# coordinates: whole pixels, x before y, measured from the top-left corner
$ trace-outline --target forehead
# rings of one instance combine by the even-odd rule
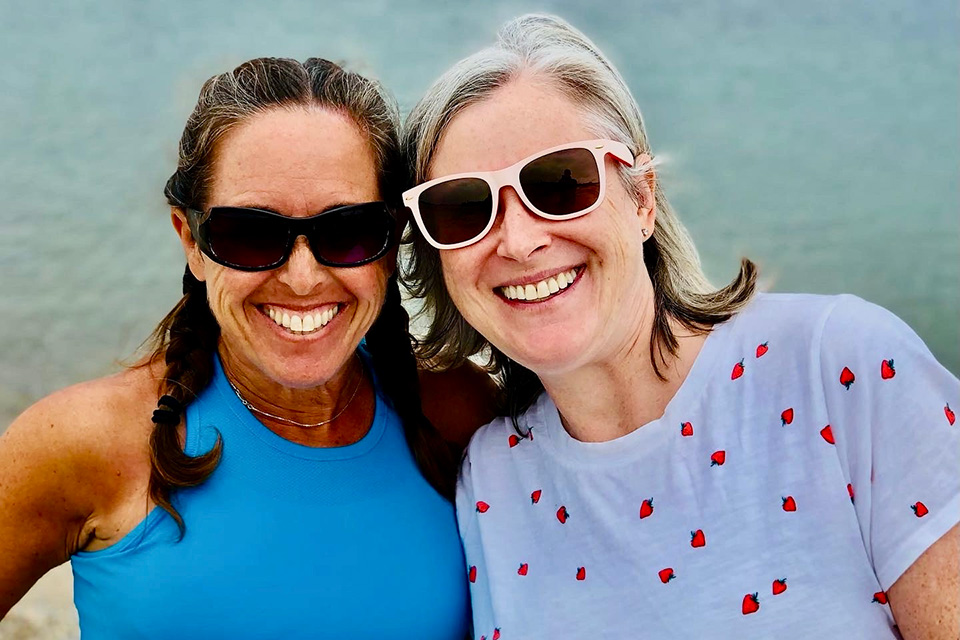
[[[309,215],[333,205],[378,199],[377,171],[371,144],[350,117],[337,111],[317,108],[275,108],[252,117],[228,133],[218,146],[213,168],[213,180],[208,205],[256,206],[268,208],[290,215]]]
[[[428,179],[461,172],[496,170],[512,164],[541,150],[562,144],[597,137],[589,131],[582,109],[556,87],[540,79],[522,76],[495,91],[489,98],[465,108],[447,126],[438,145],[429,168]]]

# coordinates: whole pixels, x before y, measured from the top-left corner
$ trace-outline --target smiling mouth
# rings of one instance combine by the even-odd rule
[[[340,312],[340,305],[338,304],[321,312],[313,313],[296,312],[278,307],[267,306],[263,308],[264,313],[280,327],[295,335],[304,335],[318,332],[332,320]]]
[[[583,266],[581,265],[555,275],[540,281],[523,285],[509,285],[497,288],[498,293],[508,300],[514,301],[537,302],[559,295],[576,280],[578,275],[582,272]]]

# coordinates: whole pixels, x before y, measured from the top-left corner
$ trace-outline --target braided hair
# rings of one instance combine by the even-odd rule
[[[399,152],[397,108],[380,84],[349,71],[328,60],[312,58],[302,63],[291,59],[261,58],[245,62],[232,71],[214,76],[203,85],[195,108],[189,117],[180,142],[178,166],[163,190],[170,207],[206,209],[219,144],[231,131],[253,117],[270,109],[296,107],[318,107],[337,111],[351,118],[369,143],[376,163],[379,191],[391,206],[399,207],[399,190],[406,181],[406,169]],[[224,447],[220,438],[211,450],[197,457],[184,454],[178,431],[185,409],[210,383],[221,330],[208,306],[206,286],[185,270],[182,298],[159,324],[148,341],[152,351],[147,363],[164,363],[165,370],[160,383],[158,407],[153,416],[154,428],[150,438],[151,460],[149,496],[175,519],[182,538],[186,526],[171,500],[177,490],[201,484],[216,470]],[[449,448],[422,412],[407,314],[402,308],[395,275],[389,282],[386,301],[366,340],[381,387],[403,423],[406,439],[422,474],[440,494],[452,500],[456,462]]]

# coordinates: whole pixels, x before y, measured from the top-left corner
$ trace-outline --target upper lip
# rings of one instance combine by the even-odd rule
[[[514,280],[506,281],[495,288],[500,288],[510,286],[522,286],[528,284],[533,284],[581,266],[581,264],[574,264],[563,267],[544,270],[531,274],[522,276]]]

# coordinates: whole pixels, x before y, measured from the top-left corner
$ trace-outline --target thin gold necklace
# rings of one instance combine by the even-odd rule
[[[349,399],[342,409],[329,419],[316,423],[302,423],[266,412],[254,406],[242,396],[240,392],[234,384],[228,380],[228,382],[241,403],[250,411],[291,425],[303,428],[313,428],[329,424],[339,418],[348,409],[358,392],[364,377],[362,363],[361,361],[361,371],[353,391]]]

